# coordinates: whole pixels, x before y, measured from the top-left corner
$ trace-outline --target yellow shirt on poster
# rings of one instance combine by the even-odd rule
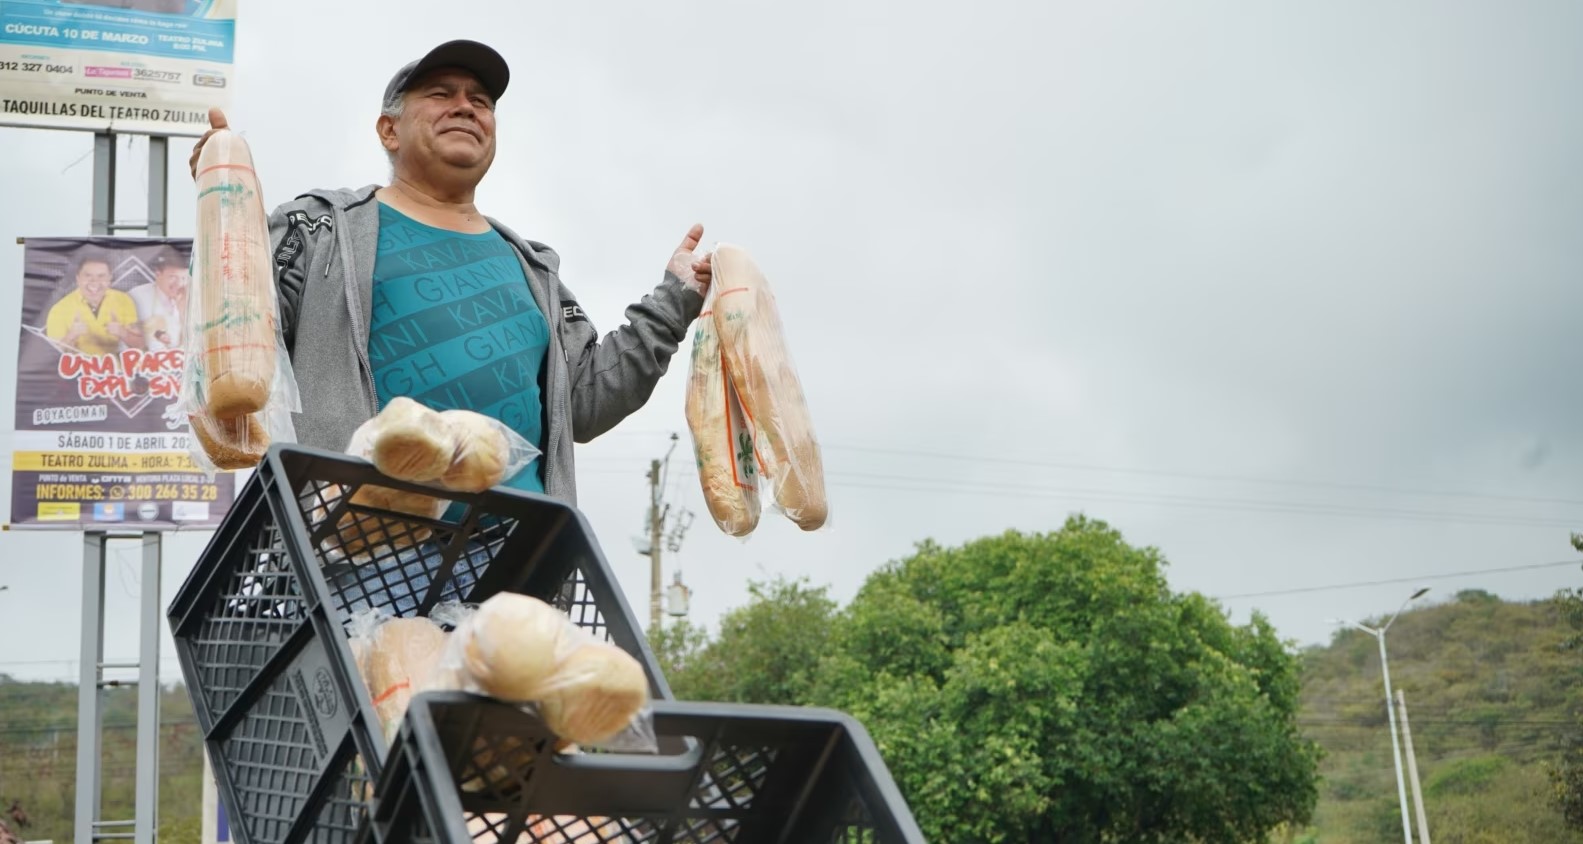
[[[82,334],[69,344],[85,354],[94,355],[119,353],[122,341],[108,333],[107,326],[114,322],[124,326],[134,326],[139,322],[134,300],[123,291],[107,290],[96,313],[88,304],[80,291],[73,291],[50,309],[46,324],[46,333],[50,338],[64,342],[78,319],[87,327]]]

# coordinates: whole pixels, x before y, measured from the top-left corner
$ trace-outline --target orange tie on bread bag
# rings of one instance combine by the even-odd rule
[[[808,532],[822,527],[829,515],[821,453],[799,376],[795,370],[775,300],[767,279],[745,249],[721,243],[712,257],[713,286],[717,291],[712,319],[719,334],[723,362],[756,437],[756,452],[764,474],[770,484],[775,504],[799,527]]]
[[[195,287],[199,304],[197,331],[192,337],[192,352],[198,355],[198,384],[208,415],[224,421],[263,410],[273,392],[277,366],[276,294],[271,264],[268,220],[248,144],[228,128],[216,131],[204,145],[196,166],[197,220]]]
[[[694,442],[694,449],[703,494],[711,515],[721,530],[730,536],[745,537],[757,527],[761,511],[758,481],[758,467],[751,434],[740,402],[723,366],[720,339],[709,310],[701,312],[694,337],[685,404],[685,414]]]

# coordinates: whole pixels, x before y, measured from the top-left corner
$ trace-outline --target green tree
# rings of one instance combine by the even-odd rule
[[[662,672],[675,693],[682,699],[700,699],[696,689],[689,687],[686,693],[677,692],[677,682],[685,683],[696,662],[701,658],[709,642],[708,631],[684,618],[669,623],[649,634],[649,642]]]
[[[1568,828],[1583,832],[1583,726],[1566,738],[1562,754],[1548,770],[1552,792],[1552,802],[1562,814]],[[1561,647],[1574,652],[1583,647],[1583,588],[1562,591],[1555,598],[1563,618],[1574,632]],[[1574,548],[1583,552],[1583,535],[1573,534],[1571,540]]]
[[[711,640],[703,629],[684,621],[671,625],[652,639],[652,645],[675,695],[681,699],[760,703],[803,703],[807,698],[812,672],[827,649],[828,632],[837,607],[824,587],[813,588],[806,579],[790,580],[783,577],[767,583],[751,582],[749,603],[726,614],[721,620],[719,634]]]
[[[1583,737],[1575,732],[1565,740],[1565,746],[1560,759],[1550,767],[1549,772],[1553,803],[1561,813],[1568,828],[1583,833]]]
[[[1008,533],[949,550],[929,542],[871,577],[832,629],[831,654],[822,661],[810,702],[846,709],[867,724],[931,840],[1054,842],[1256,841],[1285,823],[1305,823],[1316,803],[1318,748],[1297,734],[1298,664],[1262,616],[1239,628],[1203,596],[1170,592],[1156,550],[1133,548],[1106,524],[1078,517],[1053,534]]]

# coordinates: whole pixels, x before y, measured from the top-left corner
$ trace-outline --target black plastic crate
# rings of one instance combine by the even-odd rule
[[[652,844],[921,844],[925,840],[867,732],[852,717],[828,709],[657,700],[653,707],[655,733],[662,745],[659,754],[555,754],[553,735],[534,714],[482,696],[456,692],[432,692],[414,696],[390,754],[374,812],[373,833],[378,844],[492,844],[498,842],[577,844],[641,842]]]
[[[438,520],[349,506],[352,495],[363,484],[435,492],[383,476],[369,462],[339,453],[283,444],[270,448],[169,607],[168,616],[180,663],[232,828],[238,844],[292,844],[306,840],[349,844],[367,832],[367,807],[388,749],[350,649],[344,626],[357,610],[380,606],[399,616],[427,615],[437,603],[453,599],[475,602],[505,591],[534,595],[563,610],[580,626],[628,651],[646,667],[655,699],[670,698],[670,689],[585,520],[578,510],[548,497],[499,488],[482,494],[443,493],[457,505]],[[325,541],[351,511],[359,515],[350,532],[426,539],[401,551],[380,545],[363,565],[331,559]]]

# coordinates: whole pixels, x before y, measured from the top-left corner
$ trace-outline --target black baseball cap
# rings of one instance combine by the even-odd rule
[[[478,78],[493,100],[498,101],[506,89],[509,81],[509,68],[503,57],[495,50],[481,43],[470,40],[453,40],[435,47],[422,57],[409,63],[400,69],[389,82],[382,102],[387,103],[397,94],[405,91],[416,80],[432,70],[447,67],[457,67],[468,71]]]

